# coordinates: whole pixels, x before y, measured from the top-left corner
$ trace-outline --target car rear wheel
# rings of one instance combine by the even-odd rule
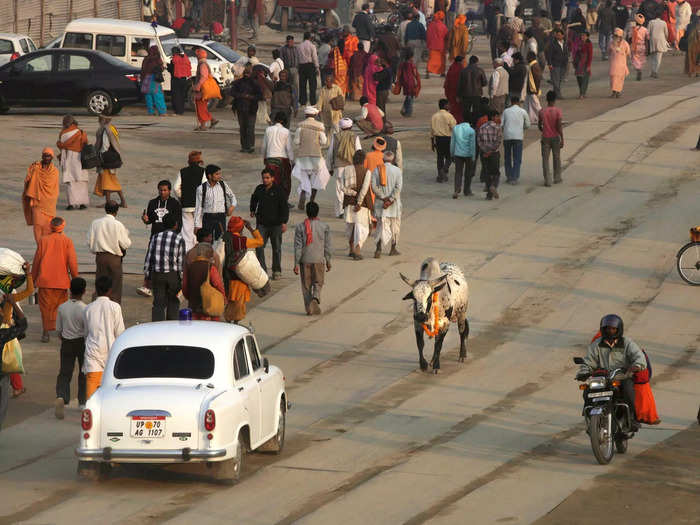
[[[114,108],[115,106],[110,95],[106,92],[101,90],[95,90],[86,96],[86,106],[89,112],[95,115],[109,115],[113,114]]]
[[[246,447],[241,433],[239,433],[236,446],[236,451],[234,457],[223,461],[213,462],[208,463],[208,466],[211,470],[211,474],[213,479],[221,483],[232,484],[236,483],[240,478],[241,471],[243,467],[246,451]]]
[[[277,434],[257,449],[264,452],[272,452],[276,454],[280,454],[284,446],[286,423],[286,412],[285,401],[281,399],[278,419]]]
[[[85,461],[78,461],[77,472],[78,478],[83,481],[89,481],[93,482],[100,481],[107,479],[111,470],[111,467],[109,463]]]

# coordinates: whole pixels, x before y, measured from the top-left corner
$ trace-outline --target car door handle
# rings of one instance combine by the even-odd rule
[[[260,383],[262,380],[262,378],[257,378],[257,382]]]
[[[240,386],[242,387],[238,387],[238,391],[241,392],[244,390],[244,387]]]

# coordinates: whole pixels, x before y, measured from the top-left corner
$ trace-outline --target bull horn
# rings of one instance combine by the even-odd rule
[[[400,276],[403,281],[410,287],[412,288],[414,286],[415,282],[416,281],[412,281],[405,276],[404,274],[400,273]]]
[[[434,288],[446,281],[447,277],[446,273],[443,275],[428,282],[430,283],[431,288]]]

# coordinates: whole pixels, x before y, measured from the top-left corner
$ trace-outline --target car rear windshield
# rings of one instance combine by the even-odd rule
[[[0,54],[12,54],[14,51],[13,45],[11,41],[10,40],[6,40],[0,39]]]
[[[213,353],[208,349],[199,347],[159,345],[127,348],[121,352],[116,361],[114,371],[114,377],[118,379],[149,378],[147,377],[206,379],[213,375],[215,361]]]
[[[218,42],[213,42],[207,45],[223,56],[228,62],[234,63],[238,61],[242,56],[234,51],[229,47],[222,44]]]

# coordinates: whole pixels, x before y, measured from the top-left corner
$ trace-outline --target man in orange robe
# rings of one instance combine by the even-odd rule
[[[49,331],[55,330],[57,312],[59,305],[68,300],[68,291],[71,279],[78,276],[78,267],[76,253],[72,240],[63,233],[65,222],[61,217],[55,217],[50,222],[51,232],[40,239],[32,265],[32,274],[35,286],[39,288],[38,295],[38,301],[42,318],[43,330],[41,342],[49,342]]]
[[[35,240],[38,246],[41,237],[52,232],[49,224],[56,214],[56,208],[59,192],[59,173],[57,168],[52,162],[54,155],[53,150],[47,147],[43,149],[41,162],[35,162],[30,165],[25,180],[22,201],[26,224],[32,226]]]
[[[335,84],[339,86],[343,94],[346,95],[348,91],[348,63],[340,52],[338,46],[334,46],[331,52],[333,72],[333,80]]]
[[[451,60],[458,56],[466,57],[468,53],[469,41],[469,32],[466,23],[466,16],[461,14],[456,17],[455,22],[450,35],[449,46],[449,56]]]
[[[426,44],[429,51],[429,58],[426,68],[426,78],[429,78],[429,74],[433,73],[444,77],[446,64],[445,61],[445,54],[447,39],[449,32],[448,28],[444,23],[444,13],[441,11],[437,11],[427,29],[426,38]]]

